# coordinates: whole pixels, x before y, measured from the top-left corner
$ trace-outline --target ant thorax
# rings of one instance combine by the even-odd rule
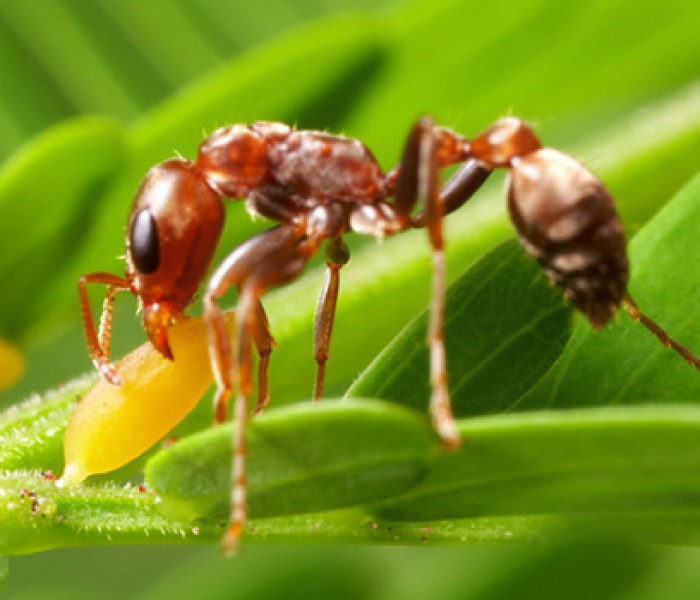
[[[273,178],[296,195],[321,200],[364,201],[382,196],[384,174],[373,155],[366,146],[356,139],[328,134],[315,131],[293,131],[283,142],[270,144],[268,153]]]

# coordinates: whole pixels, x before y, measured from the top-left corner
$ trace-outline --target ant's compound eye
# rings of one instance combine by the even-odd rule
[[[136,267],[141,274],[149,274],[155,272],[158,268],[160,260],[158,238],[156,224],[155,220],[151,212],[147,209],[143,209],[138,213],[133,222],[129,236],[129,247],[134,266]]]

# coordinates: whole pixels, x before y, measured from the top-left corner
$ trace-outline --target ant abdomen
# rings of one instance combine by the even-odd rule
[[[628,277],[628,266],[625,236],[612,199],[599,180],[575,160],[553,149],[542,149],[513,160],[508,202],[511,218],[521,240],[530,254],[538,260],[550,278],[589,320],[595,328],[600,328],[610,320],[625,297]]]

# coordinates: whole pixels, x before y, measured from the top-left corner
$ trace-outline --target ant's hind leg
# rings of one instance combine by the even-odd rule
[[[441,213],[443,217],[455,211],[465,204],[481,187],[494,170],[482,166],[475,159],[471,159],[461,165],[440,190],[439,201],[441,208]],[[421,211],[411,218],[412,227],[426,227],[427,221],[425,211]]]
[[[436,126],[430,117],[423,117],[413,126],[405,143],[400,163],[387,177],[386,186],[395,199],[392,206],[401,216],[410,218],[411,227],[425,227],[427,223],[426,207],[412,217],[411,214],[422,192],[420,188],[421,170],[425,168],[421,158],[421,145],[427,134],[431,136],[434,148],[435,160],[433,168],[437,170],[463,162],[438,193],[437,198],[443,216],[452,213],[468,201],[481,187],[493,170],[470,157],[470,143],[452,130]]]
[[[631,319],[639,323],[656,336],[659,341],[665,346],[672,349],[680,355],[692,366],[700,371],[700,360],[688,349],[670,337],[657,323],[641,312],[629,294],[626,294],[622,302],[622,306],[629,315]]]
[[[444,130],[438,130],[430,117],[422,117],[413,128],[406,143],[395,190],[395,207],[407,217],[418,198],[423,198],[425,206],[423,216],[432,250],[431,254],[433,269],[432,292],[429,317],[428,340],[430,355],[430,376],[432,392],[430,402],[430,410],[434,426],[446,444],[453,447],[460,444],[461,440],[452,412],[448,389],[446,357],[443,334],[443,320],[445,303],[446,271],[442,225],[443,206],[440,201],[439,154],[443,149],[440,144],[444,142]]]
[[[432,251],[431,255],[433,270],[432,295],[429,318],[428,340],[430,355],[430,376],[432,388],[430,407],[433,423],[440,436],[451,447],[458,446],[462,441],[455,422],[448,391],[446,354],[443,335],[446,286],[446,267],[442,221],[442,207],[439,200],[440,183],[438,170],[437,147],[431,119],[423,119],[424,125],[420,148],[419,183],[419,193],[424,198],[427,229]]]
[[[401,217],[408,219],[411,227],[426,227],[432,251],[433,276],[429,323],[428,340],[430,352],[430,375],[432,392],[430,406],[433,423],[439,434],[449,446],[458,446],[461,440],[452,412],[448,389],[446,357],[443,332],[446,286],[446,268],[442,227],[443,216],[462,206],[481,187],[492,171],[473,160],[464,163],[440,191],[439,169],[469,159],[469,142],[454,132],[436,126],[430,117],[422,117],[413,128],[406,142],[397,175],[391,174],[389,180],[393,182],[394,207]],[[410,215],[419,198],[423,198],[424,208],[417,215]]]

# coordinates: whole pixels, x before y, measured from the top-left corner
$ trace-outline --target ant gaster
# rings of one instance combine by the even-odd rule
[[[628,268],[625,236],[612,199],[598,179],[575,160],[555,150],[543,148],[529,125],[514,117],[501,119],[471,141],[423,116],[410,131],[399,165],[385,175],[370,151],[359,140],[313,131],[295,130],[281,123],[263,122],[225,127],[214,132],[200,146],[197,160],[171,159],[151,168],[137,193],[127,223],[126,277],[94,272],[79,280],[81,307],[90,353],[101,376],[117,386],[121,380],[109,357],[114,294],[126,289],[138,297],[147,336],[164,357],[172,359],[167,332],[170,323],[182,317],[207,272],[222,230],[225,198],[245,198],[247,210],[280,223],[240,245],[215,269],[204,294],[204,317],[208,327],[210,359],[218,388],[214,400],[216,422],[224,422],[229,395],[236,386],[231,523],[224,540],[225,549],[235,549],[246,518],[245,479],[245,429],[251,388],[252,346],[259,353],[256,413],[268,403],[268,367],[273,341],[260,299],[266,289],[293,281],[325,242],[327,269],[315,319],[314,354],[318,366],[313,398],[321,398],[339,285],[339,272],[350,256],[342,236],[351,231],[380,238],[414,228],[426,227],[432,254],[433,277],[428,336],[432,393],[429,405],[434,426],[448,446],[460,443],[448,395],[443,326],[446,278],[442,218],[462,206],[497,167],[509,169],[508,209],[520,240],[564,294],[598,329],[607,323],[621,305],[665,343],[697,367],[696,359],[638,310],[627,292]],[[239,295],[233,344],[216,301],[234,285]],[[86,289],[92,282],[108,285],[98,333],[95,329]],[[461,164],[442,188],[439,179],[440,168]]]

